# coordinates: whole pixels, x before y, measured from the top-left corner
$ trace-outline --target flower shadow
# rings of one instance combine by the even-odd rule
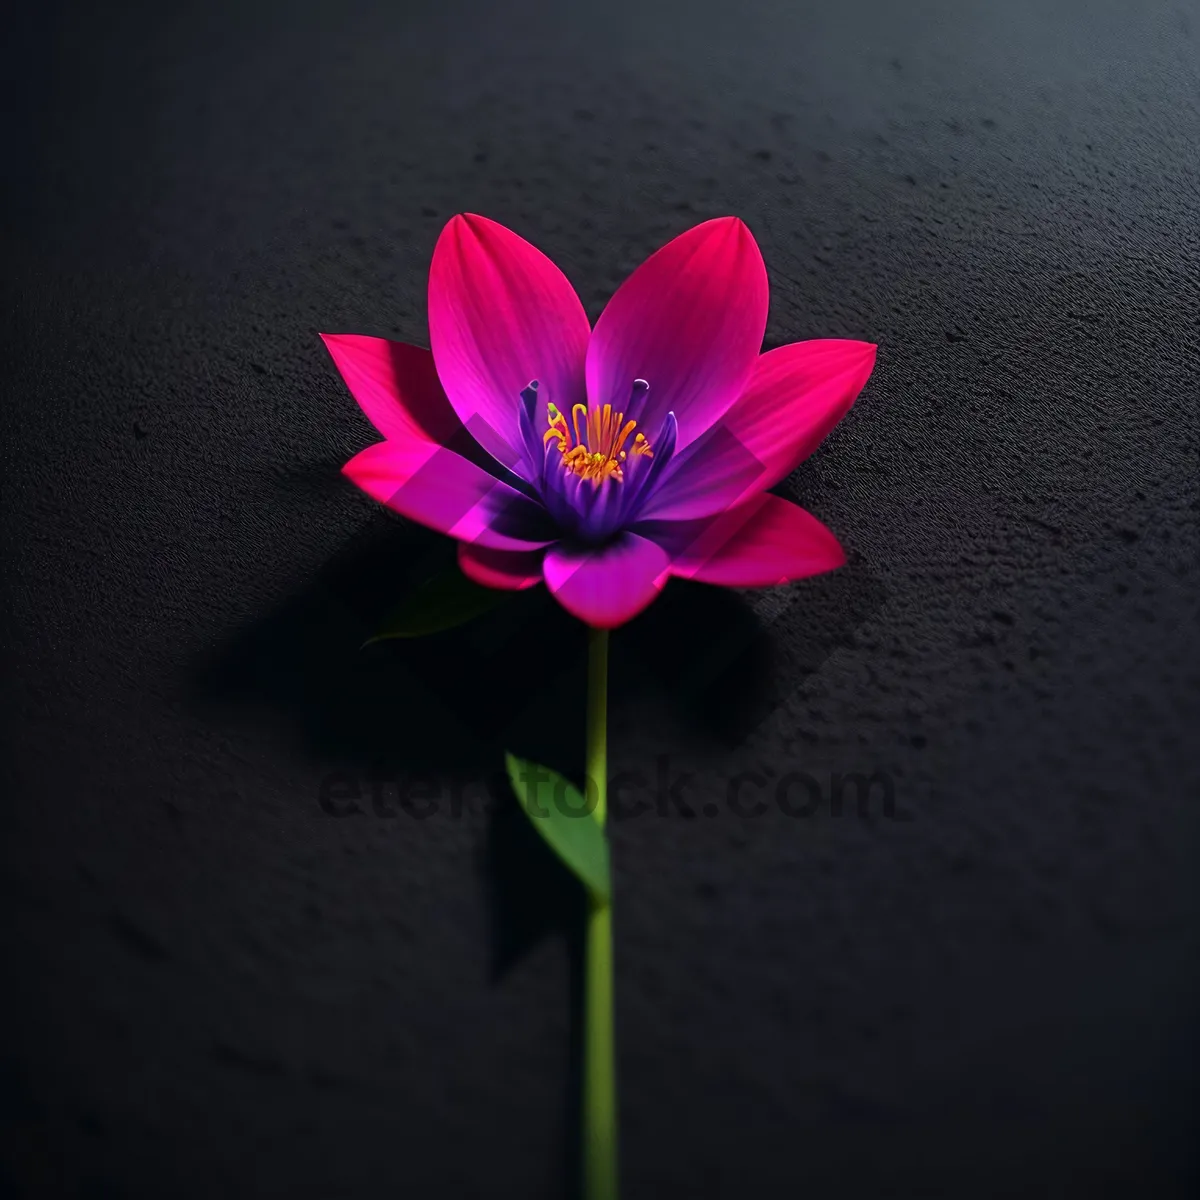
[[[381,512],[292,597],[243,628],[192,667],[193,700],[218,719],[234,708],[265,712],[310,761],[363,778],[425,775],[445,784],[473,784],[473,797],[457,815],[487,819],[478,859],[491,914],[490,979],[498,983],[535,945],[562,936],[569,958],[570,1068],[564,1083],[565,1129],[578,1127],[584,904],[581,890],[521,812],[500,769],[507,749],[578,779],[583,756],[587,632],[540,587],[514,596],[468,625],[425,638],[362,647],[398,600],[421,581],[454,562],[454,545],[446,539]],[[660,705],[700,739],[736,746],[771,713],[783,690],[799,687],[879,603],[882,592],[864,572],[852,568],[804,583],[765,617],[744,596],[719,588],[673,580],[650,609],[614,635],[609,703],[614,714],[634,704]],[[578,1149],[572,1137],[565,1139],[563,1171],[568,1182],[578,1176]],[[804,605],[805,621],[796,621],[796,605]]]
[[[265,712],[310,762],[359,778],[429,778],[458,802],[441,803],[441,815],[487,819],[481,865],[493,898],[494,931],[491,973],[496,980],[547,934],[577,928],[569,901],[578,889],[519,811],[502,771],[508,749],[578,780],[583,756],[587,633],[542,587],[514,595],[471,623],[430,637],[363,646],[398,600],[427,577],[455,561],[450,540],[381,513],[288,600],[243,628],[193,667],[193,700],[217,720],[234,708]],[[883,592],[869,576],[854,566],[773,594],[782,598],[766,615],[734,591],[675,580],[649,609],[614,635],[609,703],[614,717],[638,705],[660,706],[659,722],[674,718],[703,743],[735,748],[838,647],[852,642],[855,628],[881,603]]]
[[[625,655],[654,662],[653,684],[693,737],[731,752],[741,745],[839,649],[853,644],[856,629],[883,605],[887,593],[865,569],[852,562],[840,570],[776,590],[746,596],[728,589],[674,580],[660,599],[629,627]]]

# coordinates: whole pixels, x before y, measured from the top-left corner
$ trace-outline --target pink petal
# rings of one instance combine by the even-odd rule
[[[446,444],[462,431],[462,425],[450,404],[439,381],[431,352],[415,346],[375,337],[346,334],[319,334],[348,388],[374,427],[386,438],[393,441],[420,440]]]
[[[737,218],[728,217],[704,222],[671,241],[643,263],[613,296],[598,321],[587,350],[587,390],[591,403],[625,407],[635,378],[649,382],[649,393],[639,426],[652,435],[670,410],[678,419],[678,446],[682,448],[709,428],[741,394],[760,351],[768,310],[768,283],[762,257],[749,229]]]
[[[663,545],[671,555],[670,574],[731,587],[760,587],[781,584],[843,566],[846,557],[834,534],[808,512],[787,500],[771,495],[760,495],[740,506],[705,520],[686,522],[647,522],[638,526],[639,532]]]
[[[643,515],[653,519],[684,520],[717,513],[777,484],[811,453],[848,410],[866,383],[875,362],[876,346],[866,342],[837,339],[819,339],[786,345],[759,357],[745,392],[722,418],[720,423],[670,463]]]
[[[759,357],[745,391],[724,417],[723,424],[752,455],[764,463],[765,473],[761,488],[771,488],[810,455],[849,409],[868,380],[876,360],[876,346],[871,343],[845,339],[817,339],[786,345]]]
[[[475,582],[487,587],[509,590],[521,590],[540,584],[543,579],[542,565],[543,551],[510,551],[490,549],[479,545],[460,542],[458,548],[458,561],[463,573]]]
[[[627,531],[603,547],[577,549],[558,545],[547,551],[543,568],[546,582],[558,601],[571,613],[593,627],[609,629],[619,626],[638,614],[655,598],[665,582],[669,556],[655,543]]]
[[[590,326],[582,305],[566,277],[545,255],[507,228],[480,216],[468,214],[453,217],[441,234],[434,251],[429,280],[429,324],[432,349],[440,378],[455,412],[480,443],[507,466],[517,470],[520,462],[519,394],[535,378],[540,384],[536,425],[545,428],[546,403],[553,402],[565,413],[584,398],[584,366]]]
[[[452,451],[431,442],[386,442],[368,446],[343,467],[343,472],[372,497],[406,517],[457,539],[496,549],[528,550],[551,543],[557,535],[543,506]]]

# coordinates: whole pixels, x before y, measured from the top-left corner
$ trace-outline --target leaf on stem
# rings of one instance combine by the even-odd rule
[[[575,874],[594,897],[607,901],[611,894],[608,842],[603,828],[595,816],[596,797],[585,798],[574,785],[547,767],[507,754],[506,759],[507,772],[518,801],[536,829],[567,867]]]

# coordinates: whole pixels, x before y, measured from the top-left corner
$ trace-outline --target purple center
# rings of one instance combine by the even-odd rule
[[[545,424],[539,429],[539,385],[535,379],[521,392],[520,439],[524,462],[523,473],[565,535],[590,543],[602,542],[636,519],[674,452],[677,433],[675,414],[669,412],[652,440],[637,428],[650,389],[645,380],[634,380],[628,406],[622,411],[610,405],[575,405],[569,415],[549,403],[544,406]]]

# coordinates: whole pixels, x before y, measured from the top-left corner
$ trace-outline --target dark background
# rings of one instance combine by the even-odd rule
[[[691,772],[691,817],[646,815],[614,825],[622,1162],[628,1200],[654,1196],[1181,1197],[1197,1186],[1198,841],[1197,476],[1199,18],[1193,3],[1118,1],[573,4],[34,5],[5,27],[3,499],[3,1038],[0,1047],[0,1194],[36,1197],[560,1197],[573,1175],[578,902],[571,882],[509,807],[451,814],[451,784],[480,789],[507,747],[577,772],[582,752],[582,636],[544,595],[521,597],[471,628],[417,645],[357,653],[376,621],[449,547],[380,510],[337,473],[373,436],[328,362],[316,331],[357,331],[426,343],[424,284],[435,236],[455,211],[479,211],[512,226],[563,265],[592,315],[646,253],[700,219],[734,212],[756,232],[773,282],[768,345],[822,335],[878,341],[878,368],[849,417],[783,488],[837,531],[852,561],[834,576],[744,597],[680,583],[613,640],[612,770]],[[724,804],[731,776],[885,772],[898,814],[736,817]],[[335,771],[430,776],[443,799],[437,816],[324,813],[320,786]]]

